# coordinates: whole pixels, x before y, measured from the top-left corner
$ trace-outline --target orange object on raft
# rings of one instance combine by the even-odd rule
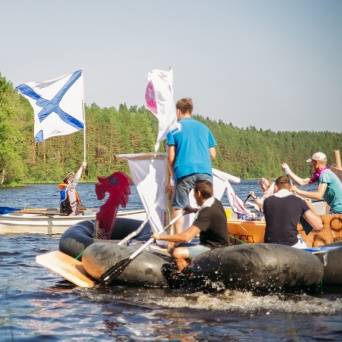
[[[308,234],[306,234],[301,225],[298,225],[298,232],[306,243],[308,247],[318,247],[330,244],[338,241],[342,241],[342,214],[333,214],[329,215],[322,215],[323,229],[319,232],[315,232],[313,231]],[[241,242],[248,243],[264,243],[265,227],[265,221],[247,221],[227,219],[228,230],[233,244],[240,244]]]

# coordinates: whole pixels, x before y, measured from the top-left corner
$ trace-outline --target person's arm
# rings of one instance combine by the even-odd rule
[[[216,149],[215,147],[211,147],[210,149],[209,147],[209,152],[211,159],[211,160],[215,160],[216,158]]]
[[[197,226],[193,225],[186,230],[180,233],[172,235],[162,235],[158,233],[153,234],[153,238],[156,240],[160,240],[179,243],[191,241],[194,237],[200,233],[200,229]]]
[[[211,160],[215,160],[216,158],[216,148],[215,148],[217,144],[216,140],[214,136],[210,130],[209,128],[208,133],[208,146],[209,154],[211,158]]]
[[[323,229],[323,224],[321,218],[317,215],[310,209],[306,211],[305,212],[303,215],[304,218],[310,225],[313,229],[315,231],[319,231]]]
[[[322,200],[324,196],[324,194],[327,188],[327,184],[325,183],[320,183],[318,187],[317,191],[307,191],[301,190],[294,186],[293,187],[293,191],[297,194],[301,196],[309,198],[318,200]]]
[[[292,179],[298,184],[302,186],[303,185],[309,184],[310,180],[310,178],[306,178],[304,179],[295,174],[290,168],[287,163],[282,163],[281,165],[283,169],[287,176],[288,176]]]
[[[85,163],[84,161],[76,173],[73,179],[73,185],[76,186],[78,184],[79,180],[80,179],[84,169],[85,169],[86,165],[86,161]]]
[[[256,197],[254,200],[254,201],[261,212],[263,210],[264,198],[262,198]]]
[[[173,167],[175,159],[175,146],[173,145],[169,145],[168,148],[168,164],[169,178],[167,182],[166,189],[167,187],[166,191],[168,192],[172,191],[173,186],[174,176]]]

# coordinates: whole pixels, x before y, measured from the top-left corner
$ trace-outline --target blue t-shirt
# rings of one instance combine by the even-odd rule
[[[323,183],[327,184],[327,188],[324,194],[324,200],[329,204],[331,213],[342,213],[342,184],[337,175],[330,170],[326,168],[320,175],[318,181],[319,184]]]
[[[175,179],[179,179],[186,176],[194,174],[212,174],[211,158],[208,149],[216,146],[216,140],[208,127],[195,119],[189,118],[184,118],[179,123],[179,128],[168,133],[167,138],[167,145],[175,145],[176,156],[175,154],[174,171]]]

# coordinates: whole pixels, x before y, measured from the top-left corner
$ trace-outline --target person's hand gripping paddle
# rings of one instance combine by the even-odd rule
[[[153,237],[152,237],[127,258],[120,261],[111,267],[105,272],[102,275],[99,279],[99,283],[106,285],[110,285],[128,266],[140,253],[155,241]],[[160,233],[165,232],[169,228],[179,219],[183,216],[190,213],[196,212],[197,210],[193,208],[189,207],[185,207],[181,213],[169,222],[163,229]]]

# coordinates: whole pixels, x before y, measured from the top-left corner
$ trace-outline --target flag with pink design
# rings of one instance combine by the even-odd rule
[[[158,151],[161,140],[162,142],[166,137],[167,133],[171,130],[177,127],[177,122],[175,105],[173,95],[173,72],[171,69],[167,71],[155,69],[148,73],[148,82],[145,93],[145,97],[147,108],[155,115],[158,120],[158,134],[155,146],[155,151]]]

